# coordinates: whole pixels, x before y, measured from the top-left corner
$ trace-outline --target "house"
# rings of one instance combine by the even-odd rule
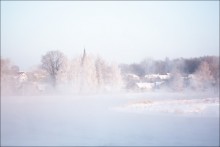
[[[162,80],[167,80],[171,78],[171,74],[170,73],[166,73],[168,74],[159,75],[159,78]]]
[[[145,90],[151,90],[156,86],[155,83],[143,82],[138,82],[140,83],[136,83],[138,89]]]
[[[126,77],[131,80],[140,80],[140,77],[134,74],[127,74]]]
[[[24,72],[19,72],[13,77],[18,80],[19,83],[22,83],[27,81],[28,79],[28,77],[26,73]]]
[[[149,75],[145,75],[145,78],[150,80],[154,80],[158,78],[159,78],[159,74],[147,74]]]
[[[145,75],[145,79],[153,81],[152,80],[154,81],[165,80],[167,80],[171,78],[171,77],[170,73],[166,73],[168,74],[149,74]]]

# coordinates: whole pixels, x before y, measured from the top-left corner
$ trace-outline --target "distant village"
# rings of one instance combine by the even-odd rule
[[[170,73],[168,73],[164,75],[157,74],[153,74],[145,75],[144,78],[140,78],[138,75],[132,74],[127,74],[126,77],[126,81],[129,81],[128,85],[127,83],[127,87],[128,89],[145,90],[149,90],[158,89],[163,86],[166,82],[166,81],[170,79],[171,77]]]
[[[170,73],[166,73],[168,74],[148,74],[141,78],[137,75],[133,74],[127,74],[126,77],[126,81],[129,81],[126,86],[127,89],[143,91],[150,91],[158,89],[166,88],[169,84],[170,81],[172,77],[172,74]],[[189,81],[193,79],[193,75],[191,74],[189,75],[180,77],[184,85],[185,82],[185,84]],[[184,86],[183,84],[182,86]]]

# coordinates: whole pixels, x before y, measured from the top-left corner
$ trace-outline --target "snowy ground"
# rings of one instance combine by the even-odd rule
[[[76,146],[80,145],[107,146],[121,145],[130,146],[183,146],[219,146],[219,97],[214,95],[206,94],[202,93],[198,94],[172,93],[160,92],[162,93],[153,92],[155,93],[126,93],[99,95],[84,95],[72,96],[68,95],[32,96],[1,96],[1,146],[50,146],[67,146],[69,145]]]
[[[147,113],[149,116],[153,111],[153,115],[162,113],[164,114],[171,113],[174,115],[182,115],[196,117],[218,117],[219,115],[219,99],[217,96],[216,98],[212,98],[194,99],[179,99],[175,100],[171,99],[161,100],[144,100],[135,102],[131,102],[125,105],[116,108],[117,110],[135,112],[143,113]]]

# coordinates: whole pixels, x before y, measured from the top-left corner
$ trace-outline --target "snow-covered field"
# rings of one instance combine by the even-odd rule
[[[152,112],[163,113],[172,113],[176,115],[181,115],[197,117],[218,117],[219,115],[218,108],[219,110],[219,98],[215,97],[213,98],[193,99],[184,99],[172,100],[174,99],[168,100],[144,100],[135,102],[131,102],[127,104],[117,108],[118,110],[125,111],[145,113],[148,113],[148,115],[152,114],[152,113]],[[153,113],[154,116],[156,114],[154,113]]]
[[[119,93],[115,94],[83,95],[58,95],[36,96],[1,96],[1,146],[50,146],[69,146],[67,145],[76,146],[82,145],[105,146],[123,145],[128,146],[181,146],[219,146],[219,96],[202,93],[187,93],[149,92],[147,93]]]

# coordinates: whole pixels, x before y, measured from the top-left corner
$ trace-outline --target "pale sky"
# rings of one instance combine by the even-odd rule
[[[84,46],[87,52],[95,55],[99,55],[109,61],[113,61],[119,63],[129,63],[138,62],[148,57],[155,59],[163,59],[168,56],[171,59],[181,57],[197,57],[207,55],[219,55],[219,1],[125,1],[27,1],[1,1],[1,54],[2,58],[9,58],[22,70],[26,70],[34,65],[40,64],[41,56],[51,50],[60,50],[70,58],[82,54]]]

